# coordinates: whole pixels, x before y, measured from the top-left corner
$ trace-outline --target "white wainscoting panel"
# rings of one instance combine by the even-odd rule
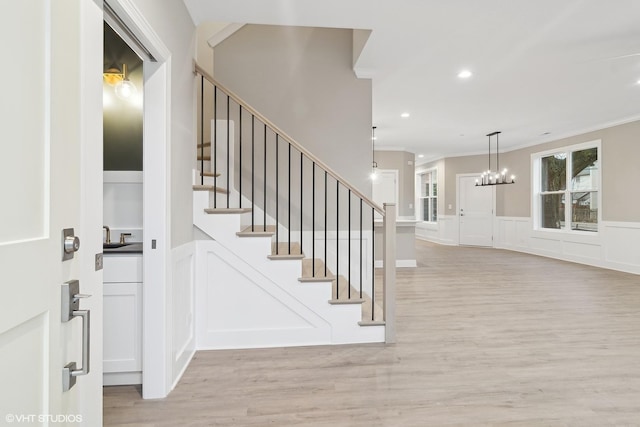
[[[604,260],[609,264],[620,270],[625,271],[638,272],[640,269],[640,223],[606,222],[603,225],[606,231],[604,238]]]
[[[190,242],[172,250],[172,288],[171,313],[172,341],[171,346],[172,380],[174,387],[182,376],[195,352],[195,326],[194,322],[195,314],[195,242]],[[153,286],[147,282],[144,286]]]
[[[531,218],[527,217],[497,217],[494,238],[494,247],[530,253],[599,267],[612,269],[636,274],[640,274],[640,223],[601,221],[598,233],[569,233],[552,230],[548,231],[533,230]]]
[[[458,233],[458,225],[457,216],[453,215],[441,215],[438,219],[437,223],[416,223],[416,238],[446,245],[458,245],[459,240]]]

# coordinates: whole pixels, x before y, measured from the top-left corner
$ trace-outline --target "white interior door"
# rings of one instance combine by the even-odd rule
[[[377,170],[376,177],[372,182],[372,200],[382,207],[384,203],[395,203],[397,211],[398,207],[398,170]],[[376,213],[376,216],[380,218],[380,214]]]
[[[476,176],[458,176],[459,242],[462,245],[485,246],[493,246],[493,221],[494,199],[494,186],[475,186]]]
[[[0,127],[2,134],[0,145],[0,277],[0,416],[2,425],[24,424],[33,425],[100,425],[100,405],[93,405],[92,413],[85,412],[82,400],[95,398],[100,381],[87,381],[85,376],[74,376],[78,383],[68,391],[63,391],[63,367],[72,361],[81,369],[88,362],[82,355],[82,320],[77,318],[63,324],[61,317],[61,295],[63,282],[81,278],[82,268],[78,252],[72,260],[63,261],[62,229],[74,227],[76,236],[83,236],[83,213],[80,205],[82,162],[81,142],[83,129],[81,107],[82,92],[88,86],[81,86],[80,32],[84,6],[96,10],[96,5],[81,6],[79,2],[58,2],[49,0],[3,2],[0,18],[0,53],[11,64],[0,69],[1,80],[5,83],[0,101]],[[81,300],[80,309],[87,308],[86,302]],[[88,288],[80,281],[80,292]]]

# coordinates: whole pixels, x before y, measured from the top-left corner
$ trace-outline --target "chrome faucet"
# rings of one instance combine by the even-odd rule
[[[106,244],[110,244],[111,243],[110,234],[110,228],[108,226],[104,225],[103,228],[103,230],[106,230]]]

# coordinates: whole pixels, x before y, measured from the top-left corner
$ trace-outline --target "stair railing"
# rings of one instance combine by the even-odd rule
[[[219,83],[195,62],[194,71],[199,81],[198,102],[198,151],[201,185],[205,185],[205,161],[210,161],[214,188],[218,188],[218,163],[224,162],[227,196],[220,207],[217,195],[213,197],[214,209],[243,208],[243,198],[251,204],[251,232],[260,231],[255,218],[256,204],[262,211],[262,231],[267,231],[269,206],[275,229],[275,256],[303,255],[303,248],[307,247],[311,255],[311,281],[334,278],[333,303],[339,303],[364,301],[371,306],[364,309],[370,315],[359,324],[365,325],[385,324],[385,342],[395,342],[395,231],[396,209],[394,204],[386,204],[381,208],[322,161],[234,93]],[[376,286],[376,249],[375,245],[376,213],[380,215],[382,222],[382,286]],[[334,255],[329,253],[329,230],[335,227]],[[318,258],[316,233],[323,233],[322,241],[323,259]],[[341,230],[346,239],[346,257],[340,251]],[[223,141],[219,141],[218,120],[225,122]],[[299,254],[292,252],[292,238],[299,237]],[[305,197],[305,177],[311,180],[311,196]],[[231,190],[238,190],[237,204],[231,202]],[[250,152],[250,165],[243,164],[245,152]],[[292,194],[292,184],[299,185],[299,195]],[[366,268],[370,268],[370,282],[364,279]],[[298,204],[299,212],[292,213],[292,202]],[[346,290],[340,286],[342,273],[346,281]],[[261,183],[262,197],[257,197],[256,188]],[[305,205],[310,205],[311,214],[305,217]],[[207,119],[213,120],[210,131],[205,125]],[[299,226],[299,234],[292,236],[292,229]],[[280,183],[286,181],[286,198]],[[317,215],[322,214],[322,226],[318,225]],[[329,263],[334,267],[334,275],[330,276]],[[280,162],[286,159],[287,167],[282,169]],[[284,209],[279,201],[284,198],[287,204]],[[237,154],[238,162],[232,161],[230,156]],[[238,178],[237,183],[231,183],[231,175]],[[303,238],[306,232],[310,238],[310,244]],[[224,150],[223,159],[219,159],[219,150]],[[328,224],[333,213],[335,224]],[[280,243],[286,244],[286,250],[281,250]],[[370,241],[369,248],[364,247],[365,241]],[[333,191],[329,179],[336,184]],[[382,308],[377,303],[378,299],[382,299]],[[208,132],[212,141],[206,141]],[[222,95],[222,108],[218,99]],[[207,157],[205,147],[210,147]],[[269,194],[274,196],[270,204]],[[354,235],[357,243],[352,245]],[[372,258],[367,259],[366,250]],[[205,113],[210,106],[212,111]]]

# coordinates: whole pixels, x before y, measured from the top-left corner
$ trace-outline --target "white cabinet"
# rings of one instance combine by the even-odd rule
[[[105,254],[103,275],[104,287],[103,291],[104,301],[103,360],[104,385],[142,384],[142,254]]]

